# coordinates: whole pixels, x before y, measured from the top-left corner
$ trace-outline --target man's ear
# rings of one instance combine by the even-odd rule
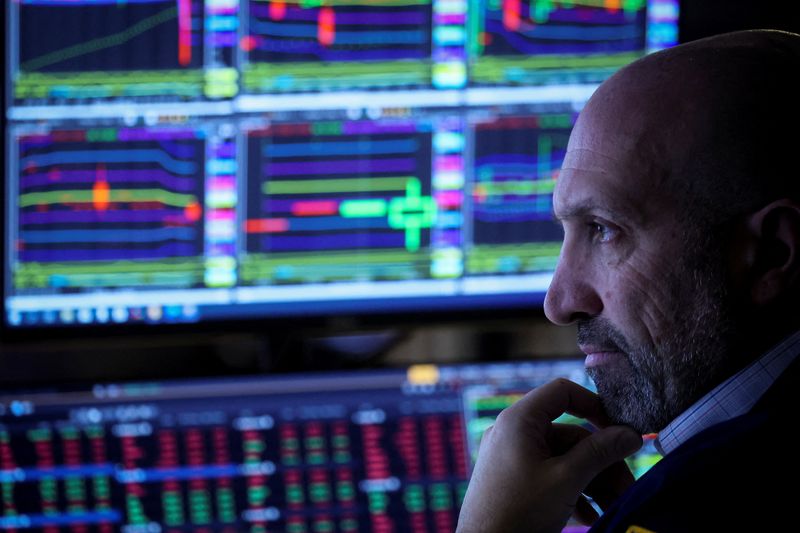
[[[759,307],[768,306],[797,291],[800,286],[800,203],[787,199],[780,199],[769,204],[748,217],[747,225],[755,244],[750,259],[750,272],[748,278],[751,282],[750,291],[753,304]]]

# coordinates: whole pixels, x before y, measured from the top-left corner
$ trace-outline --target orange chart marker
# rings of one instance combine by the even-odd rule
[[[286,2],[283,0],[274,0],[269,3],[269,15],[270,19],[278,21],[284,19],[286,12]]]
[[[519,30],[521,23],[520,13],[521,9],[520,0],[503,0],[503,24],[506,29],[510,31],[515,31]]]
[[[103,211],[108,209],[110,201],[110,188],[108,183],[106,180],[106,170],[104,165],[100,164],[97,169],[97,179],[92,189],[92,201],[94,209],[98,211]]]
[[[181,66],[185,67],[189,65],[191,61],[192,52],[191,35],[191,0],[178,0],[178,59]]]
[[[333,44],[335,39],[335,13],[331,7],[322,7],[319,12],[318,21],[318,41],[324,46],[329,46]]]
[[[187,220],[191,222],[195,222],[199,220],[202,214],[202,209],[197,202],[190,202],[184,209],[184,213]]]
[[[604,0],[604,5],[605,9],[611,13],[616,13],[621,7],[621,0]]]

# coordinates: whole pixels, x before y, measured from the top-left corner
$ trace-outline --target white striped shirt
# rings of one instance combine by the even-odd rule
[[[794,360],[800,352],[800,331],[796,331],[757,360],[716,387],[670,423],[659,433],[654,445],[662,455],[666,455],[698,433],[710,427],[747,413],[770,387],[780,375]]]

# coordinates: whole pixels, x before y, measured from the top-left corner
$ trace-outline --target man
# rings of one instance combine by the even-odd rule
[[[532,391],[502,414],[484,436],[459,521],[459,532],[560,532],[571,516],[594,525],[592,531],[775,531],[794,520],[792,506],[800,468],[789,434],[798,419],[795,411],[800,345],[800,148],[800,35],[766,30],[734,33],[688,43],[641,59],[618,72],[597,90],[576,122],[554,195],[554,214],[564,227],[564,247],[544,306],[548,318],[558,325],[575,324],[587,367],[600,396],[562,379]],[[622,460],[642,446],[641,434],[654,432],[665,457],[636,483]],[[594,432],[551,423],[565,411],[586,418],[598,429]],[[598,520],[596,505],[605,512]]]

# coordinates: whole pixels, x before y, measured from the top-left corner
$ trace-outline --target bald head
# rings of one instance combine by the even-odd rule
[[[754,30],[726,34],[696,41],[644,57],[618,72],[598,89],[582,113],[569,149],[567,163],[584,148],[606,153],[611,142],[628,151],[632,162],[647,172],[651,187],[666,187],[680,194],[679,201],[690,203],[692,215],[715,222],[749,211],[779,197],[800,198],[800,175],[797,165],[800,122],[800,35],[772,30]],[[598,131],[614,133],[599,137]]]
[[[657,431],[723,379],[756,358],[781,338],[800,327],[800,186],[797,164],[800,117],[798,74],[800,70],[800,36],[780,32],[758,31],[735,33],[694,42],[645,57],[617,73],[597,90],[580,115],[572,134],[553,197],[554,213],[564,227],[564,244],[545,302],[545,313],[555,324],[577,324],[579,345],[587,355],[586,365],[612,418],[644,432]]]

